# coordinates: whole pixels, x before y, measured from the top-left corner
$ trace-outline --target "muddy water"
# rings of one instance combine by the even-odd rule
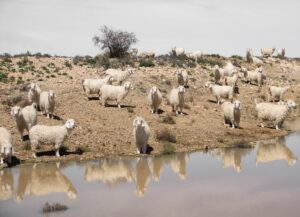
[[[0,171],[0,217],[27,217],[46,216],[42,212],[42,208],[46,200],[50,203],[58,202],[69,206],[68,210],[49,214],[49,216],[83,217],[106,216],[163,216],[255,216],[270,216],[274,217],[291,216],[299,216],[300,210],[300,165],[297,160],[300,156],[300,134],[290,134],[285,138],[253,143],[253,145],[242,148],[224,148],[212,150],[206,153],[199,152],[190,154],[182,153],[158,157],[127,158],[123,157],[108,158],[97,161],[21,165],[17,167]]]

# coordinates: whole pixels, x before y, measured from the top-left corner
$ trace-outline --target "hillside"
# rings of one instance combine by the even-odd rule
[[[226,58],[215,55],[205,57],[197,63],[183,58],[174,60],[164,56],[152,60],[130,61],[119,62],[115,60],[84,58],[30,56],[4,57],[0,58],[0,77],[1,85],[0,94],[1,100],[0,109],[1,125],[9,129],[13,135],[16,155],[19,159],[29,161],[33,160],[29,148],[29,141],[21,142],[13,119],[10,114],[10,110],[13,105],[25,106],[27,102],[27,87],[30,82],[37,82],[42,90],[54,90],[57,94],[57,105],[55,114],[63,120],[49,119],[39,113],[38,118],[38,124],[58,125],[68,118],[74,118],[78,126],[73,132],[65,144],[68,148],[67,155],[62,156],[61,160],[94,158],[106,155],[134,155],[136,151],[132,136],[132,121],[137,116],[141,116],[148,121],[151,129],[151,136],[149,144],[153,149],[152,154],[157,154],[170,151],[174,148],[177,152],[188,151],[224,146],[233,146],[242,143],[284,135],[289,132],[285,129],[278,131],[272,128],[260,128],[255,116],[254,103],[254,98],[267,99],[267,85],[291,86],[284,99],[293,99],[298,105],[300,101],[300,62],[295,59],[282,60],[273,58],[266,60],[264,67],[267,78],[261,91],[256,85],[251,85],[239,80],[239,94],[235,97],[242,102],[242,110],[241,129],[233,129],[224,125],[220,106],[215,103],[215,99],[204,86],[205,82],[212,79],[212,66],[217,63],[222,64],[229,60],[236,65],[254,69],[255,65],[250,65],[239,57]],[[136,68],[136,72],[129,78],[135,89],[124,99],[122,110],[115,107],[115,102],[109,102],[113,106],[103,107],[98,99],[88,100],[83,91],[81,83],[83,78],[94,78],[103,76],[104,66],[115,67],[127,63],[131,64]],[[177,116],[171,112],[171,108],[166,99],[169,91],[177,84],[175,76],[176,68],[184,67],[190,73],[189,87],[186,93],[186,105],[184,111],[187,115]],[[164,98],[161,109],[164,111],[160,114],[151,114],[147,101],[148,90],[154,85],[158,86],[163,94]],[[157,133],[167,128],[171,135],[175,136],[176,142],[172,143],[160,141],[157,137]],[[37,159],[37,161],[58,160],[52,156],[45,155]],[[299,107],[288,117],[292,118],[299,115]],[[155,63],[153,67],[139,67],[139,64],[148,66],[150,62]],[[40,151],[53,149],[49,146],[44,146]],[[175,124],[168,124],[174,120]],[[83,152],[80,156],[77,152]]]

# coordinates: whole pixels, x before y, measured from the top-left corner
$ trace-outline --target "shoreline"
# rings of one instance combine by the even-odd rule
[[[259,141],[263,141],[270,140],[276,138],[284,137],[288,136],[297,132],[298,131],[291,131],[285,130],[280,132],[281,135],[273,136],[267,136],[267,138],[263,137],[263,139],[249,139],[244,143],[228,144],[208,146],[202,147],[194,147],[190,149],[182,150],[176,150],[172,153],[168,154],[159,153],[147,154],[124,154],[122,155],[113,153],[105,155],[101,155],[97,154],[86,156],[78,154],[73,154],[68,158],[69,154],[65,155],[61,155],[61,157],[55,157],[55,155],[46,157],[39,157],[35,159],[33,158],[28,158],[20,161],[19,163],[12,166],[5,165],[0,165],[0,171],[3,169],[16,167],[17,166],[26,164],[45,163],[52,163],[69,162],[73,162],[90,161],[113,157],[130,157],[134,158],[143,157],[155,157],[165,155],[170,155],[178,153],[186,153],[203,152],[207,152],[211,150],[222,148],[246,148],[252,146],[251,143]]]

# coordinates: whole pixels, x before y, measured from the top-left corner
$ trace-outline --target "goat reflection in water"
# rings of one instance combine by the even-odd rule
[[[213,150],[209,153],[213,156],[216,156],[222,159],[223,165],[224,168],[233,167],[237,173],[242,171],[242,158],[251,153],[254,149],[254,147],[257,147],[256,160],[256,164],[260,163],[264,163],[279,160],[285,160],[291,166],[295,164],[297,160],[296,156],[293,153],[285,144],[285,140],[286,139],[282,138],[269,139],[271,140],[260,141],[254,142],[255,146],[253,146],[242,148],[234,148],[236,147],[230,148],[231,147],[225,148],[221,148]]]
[[[85,177],[86,182],[97,181],[101,181],[106,184],[110,186],[116,185],[121,183],[134,181],[136,185],[136,194],[140,197],[144,196],[147,187],[153,177],[156,182],[160,179],[160,175],[167,164],[171,164],[172,169],[174,173],[178,174],[181,179],[186,179],[186,162],[189,156],[185,153],[178,153],[178,154],[162,156],[154,157],[150,159],[146,157],[132,158],[110,158],[102,160],[96,164],[93,163],[86,166]]]
[[[173,172],[178,175],[180,179],[184,180],[187,176],[186,168],[188,159],[188,153],[176,153],[178,154],[152,157],[147,157],[131,158],[127,157],[113,158],[107,158],[96,162],[90,162],[85,165],[85,179],[87,182],[100,181],[109,186],[117,185],[122,183],[135,182],[135,191],[138,197],[143,197],[152,178],[155,181],[159,181],[163,172],[168,164]],[[32,165],[23,165],[19,167],[19,177],[17,189],[15,195],[17,201],[22,201],[25,196],[35,196],[46,195],[52,193],[65,193],[69,199],[74,199],[77,195],[77,191],[71,182],[61,171],[60,164],[36,164]],[[224,168],[232,167],[238,172],[242,171],[242,161],[244,157],[252,152],[257,148],[256,159],[256,163],[264,163],[279,160],[284,160],[290,165],[294,165],[297,159],[290,149],[285,144],[284,138],[255,142],[256,146],[255,145],[244,148],[221,148],[209,151],[209,155],[221,159]],[[7,200],[12,198],[14,194],[14,187],[12,170],[8,169],[0,170],[0,200]]]
[[[180,179],[185,180],[186,178],[186,162],[189,156],[185,153],[179,153],[178,154],[163,156],[155,157],[154,156],[150,162],[150,164],[146,158],[140,158],[137,163],[136,168],[136,173],[135,177],[136,185],[136,191],[138,196],[140,197],[144,196],[147,185],[151,182],[151,177],[153,177],[155,181],[158,181],[160,177],[161,172],[162,174],[163,167],[170,163],[172,168],[173,172],[179,175]]]
[[[20,169],[19,181],[17,190],[16,195],[16,200],[21,202],[24,198],[24,196],[37,196],[44,195],[52,193],[65,193],[71,199],[75,199],[77,196],[77,191],[69,179],[61,172],[59,167],[59,163],[55,164],[35,164],[32,166],[22,166]]]
[[[251,153],[253,151],[254,147],[247,147],[243,148],[235,147],[230,147],[226,148],[219,148],[211,151],[210,154],[213,156],[217,156],[217,157],[222,159],[223,164],[223,168],[233,167],[236,172],[241,172],[242,170],[242,158],[247,155]]]
[[[189,158],[188,159],[188,154],[184,153],[178,153],[174,155],[171,155],[159,156],[152,158],[152,159],[150,163],[150,167],[152,171],[152,175],[155,181],[159,181],[161,173],[162,173],[163,169],[166,165],[171,164],[171,165],[173,172],[179,175],[180,179],[185,180],[187,175],[186,174],[186,164]]]
[[[111,186],[126,182],[131,182],[133,178],[133,168],[132,163],[130,159],[120,158],[106,158],[108,159],[101,160],[99,163],[95,164],[88,164],[85,171],[85,180],[88,182],[97,181],[101,181],[106,184],[110,186]]]
[[[0,173],[0,200],[7,200],[11,198],[13,194],[13,176],[10,170],[1,170]]]
[[[283,138],[277,138],[279,139],[274,139],[266,141],[259,141],[255,143],[259,146],[258,147],[256,158],[256,164],[270,162],[278,160],[284,160],[291,166],[295,164],[297,160],[296,156],[293,153],[285,144],[285,139]]]

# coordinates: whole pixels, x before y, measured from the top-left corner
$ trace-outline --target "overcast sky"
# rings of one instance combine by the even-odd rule
[[[92,37],[97,33],[99,28],[103,25],[136,33],[139,42],[135,46],[141,51],[149,50],[159,53],[167,53],[172,46],[183,47],[188,51],[201,50],[205,53],[217,53],[228,56],[235,54],[244,55],[245,48],[249,47],[253,48],[254,54],[259,54],[259,48],[276,46],[278,48],[285,47],[288,56],[300,56],[300,12],[300,0],[294,0],[156,0],[0,0],[0,53],[9,53],[14,54],[29,51],[33,53],[38,52],[69,56],[80,55],[96,55],[99,51],[92,42]]]

